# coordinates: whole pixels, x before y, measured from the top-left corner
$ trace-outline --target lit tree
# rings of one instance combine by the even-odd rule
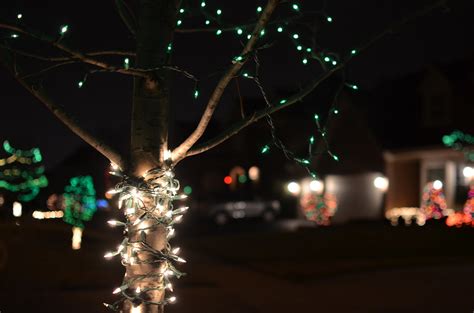
[[[264,6],[253,5],[249,10],[254,18],[245,23],[228,24],[229,14],[205,1],[153,0],[128,1],[116,0],[116,8],[129,31],[136,40],[136,50],[131,52],[114,50],[82,52],[68,44],[70,29],[68,25],[58,27],[58,35],[48,36],[27,26],[27,18],[19,13],[14,23],[0,23],[8,38],[1,51],[1,59],[20,84],[49,109],[69,128],[113,163],[113,173],[121,177],[122,181],[113,192],[118,193],[119,206],[125,210],[126,222],[110,221],[111,225],[124,227],[127,235],[117,251],[107,253],[106,258],[119,255],[126,269],[125,281],[113,292],[121,295],[120,299],[109,307],[129,312],[135,307],[134,312],[163,312],[165,305],[177,299],[167,293],[172,290],[170,278],[183,275],[174,265],[185,261],[178,256],[178,248],[172,248],[168,241],[174,233],[173,226],[182,216],[187,207],[173,208],[173,201],[180,199],[178,181],[174,178],[173,169],[184,158],[200,154],[217,146],[256,122],[263,119],[269,125],[272,141],[260,148],[263,154],[275,149],[281,150],[288,159],[294,160],[315,177],[310,163],[317,154],[327,154],[337,161],[339,157],[329,150],[325,121],[338,114],[337,97],[344,87],[357,91],[358,86],[345,80],[344,67],[353,58],[380,38],[394,31],[401,25],[442,5],[442,1],[423,9],[399,23],[392,25],[363,44],[340,54],[320,47],[315,38],[320,25],[334,23],[333,19],[324,9],[307,13],[299,3],[274,0],[267,0]],[[114,73],[127,76],[134,79],[131,121],[130,151],[123,155],[82,127],[77,120],[50,97],[40,80],[53,69],[78,63],[86,68],[83,79],[77,82],[79,88],[85,87],[87,77],[98,72]],[[242,48],[229,55],[228,66],[219,72],[220,78],[205,101],[205,107],[194,129],[185,140],[169,150],[168,139],[171,73],[175,73],[191,80],[193,87],[190,93],[192,100],[200,98],[200,79],[172,63],[175,36],[189,36],[201,32],[215,37],[230,36],[242,44]],[[271,115],[300,102],[323,82],[335,74],[341,80],[327,117],[314,116],[315,136],[308,135],[309,150],[304,154],[290,151],[277,134]],[[284,98],[270,95],[264,88],[260,75],[260,50],[273,48],[270,39],[289,43],[298,53],[300,66],[311,66],[311,73],[318,73],[317,77],[309,81],[299,90]],[[264,107],[248,113],[242,108],[242,118],[216,136],[204,142],[200,141],[231,82],[245,80],[255,84],[262,94]],[[23,49],[14,43],[30,39],[49,45],[61,55],[46,56]],[[22,66],[22,60],[27,58],[49,64],[39,71],[28,73]]]
[[[44,173],[44,166],[42,166],[42,156],[40,150],[37,148],[33,148],[29,150],[22,150],[13,148],[8,141],[4,141],[3,148],[8,155],[6,158],[0,159],[0,187],[15,195],[16,199],[21,202],[28,202],[34,199],[40,191],[40,189],[48,185],[48,181]]]
[[[64,215],[64,221],[76,227],[84,228],[84,222],[91,220],[94,214],[97,209],[96,204],[96,194],[92,178],[91,176],[79,176],[71,178],[68,186],[66,186],[63,196],[65,214]]]
[[[65,188],[63,196],[64,208],[64,214],[63,218],[65,222],[73,226],[72,248],[76,250],[80,249],[83,230],[85,226],[84,221],[90,221],[97,209],[96,204],[96,194],[92,177],[90,176],[78,176],[70,179],[70,183]]]
[[[421,210],[424,214],[427,219],[436,218],[434,219],[439,219],[447,215],[446,212],[447,206],[446,201],[442,187],[442,182],[438,181],[427,183],[423,191],[422,197],[422,201]]]

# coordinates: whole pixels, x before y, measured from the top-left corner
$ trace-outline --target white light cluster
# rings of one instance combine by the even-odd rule
[[[130,301],[135,308],[145,305],[164,305],[176,302],[176,296],[166,296],[164,300],[158,301],[151,299],[149,292],[164,290],[173,291],[173,286],[170,280],[174,277],[178,278],[185,274],[175,267],[175,263],[186,263],[185,259],[178,255],[180,248],[169,245],[168,240],[174,236],[175,232],[174,225],[180,222],[189,207],[181,207],[174,209],[173,201],[186,198],[186,195],[178,195],[179,183],[175,178],[171,168],[150,170],[140,178],[130,178],[123,174],[117,166],[113,165],[111,174],[122,177],[122,182],[107,194],[118,194],[118,207],[124,209],[126,221],[109,220],[108,224],[113,227],[124,227],[124,232],[130,236],[125,238],[115,251],[107,252],[103,257],[110,259],[116,256],[120,256],[123,266],[129,266],[143,264],[160,264],[155,271],[140,275],[127,275],[121,286],[116,288],[112,293],[122,295],[121,299],[112,304],[104,304],[105,306],[115,310],[120,310],[121,304],[125,301]],[[166,230],[166,241],[162,250],[155,249],[152,242],[147,241],[147,237],[159,228]],[[164,160],[169,160],[171,155],[167,154]],[[148,284],[152,279],[153,285]]]
[[[64,216],[64,212],[59,210],[57,211],[35,211],[32,213],[32,217],[36,219],[46,219],[61,218]]]

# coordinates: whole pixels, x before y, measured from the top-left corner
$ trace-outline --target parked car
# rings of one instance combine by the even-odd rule
[[[217,203],[210,206],[208,215],[216,225],[224,225],[234,219],[253,218],[261,218],[266,222],[271,222],[275,220],[280,211],[280,202],[275,200],[273,201],[251,200],[247,200],[243,201],[230,201]]]

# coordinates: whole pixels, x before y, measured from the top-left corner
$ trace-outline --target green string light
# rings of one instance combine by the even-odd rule
[[[255,10],[259,13],[263,11],[261,10],[263,10],[261,6],[257,7],[257,10]]]
[[[292,37],[294,38],[292,39],[298,39],[299,37],[299,35],[295,33],[295,35],[294,33]]]
[[[194,92],[194,97],[196,100],[199,96],[199,92],[200,91],[196,90]]]
[[[62,25],[60,28],[60,34],[63,35],[68,31],[69,26],[67,25]]]
[[[351,54],[354,55],[357,53],[357,50],[353,49],[352,51],[351,49]]]
[[[298,45],[297,48],[297,50],[301,51],[303,49],[301,45]]]
[[[130,62],[129,58],[125,58],[124,61],[124,67],[125,69],[129,69]]]
[[[222,10],[221,9],[217,9],[216,12],[217,15],[221,15],[222,14]]]
[[[279,103],[282,104],[284,104],[288,101],[286,99],[282,99],[282,101],[281,99]]]
[[[17,38],[20,36],[18,34],[14,33],[9,36],[12,38]]]
[[[331,16],[327,16],[326,20],[328,21],[326,22],[332,23],[333,22],[333,18]]]
[[[206,25],[209,25],[210,23],[209,19],[208,21],[207,19],[205,22]]]
[[[267,154],[265,153],[269,152],[270,148],[268,145],[265,145],[261,150],[261,154]]]
[[[206,2],[204,1],[201,2],[201,7],[204,8],[206,6]]]
[[[243,34],[243,30],[241,28],[237,28],[236,32],[237,32],[238,35],[242,35]]]
[[[299,4],[294,4],[293,3],[292,8],[294,11],[299,11],[300,9],[298,5]]]
[[[22,19],[22,17],[23,17],[21,13],[20,13],[18,14],[17,15],[17,19]]]
[[[182,7],[179,11],[181,14],[185,12],[185,11]]]
[[[84,82],[83,81],[79,81],[78,84],[78,88],[82,88],[84,84]]]
[[[283,33],[283,27],[279,26],[277,29],[277,32],[281,33],[282,31]]]
[[[182,24],[182,20],[177,20],[177,26],[180,26]]]
[[[308,63],[308,59],[306,58],[305,57],[302,61],[302,63],[306,65]]]
[[[216,36],[217,34],[218,36],[222,34],[222,30],[220,29],[219,28],[216,32]]]

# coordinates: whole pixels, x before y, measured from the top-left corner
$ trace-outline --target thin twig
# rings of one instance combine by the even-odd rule
[[[172,152],[172,157],[176,162],[185,157],[187,152],[201,137],[205,131],[221,98],[224,91],[229,83],[240,70],[247,60],[248,54],[252,51],[260,36],[260,32],[267,24],[272,14],[279,2],[279,0],[269,0],[258,21],[254,29],[250,38],[239,56],[242,59],[234,61],[233,64],[220,80],[213,92],[210,98],[199,122],[196,128],[191,135]]]
[[[213,148],[240,132],[240,131],[264,117],[272,114],[290,106],[297,102],[300,102],[318,86],[324,81],[330,77],[335,73],[346,66],[354,57],[358,56],[361,52],[366,50],[376,42],[387,35],[393,33],[396,29],[413,20],[419,17],[427,14],[435,9],[445,5],[446,0],[442,0],[436,2],[393,24],[374,36],[364,44],[360,45],[355,55],[351,55],[338,65],[330,69],[318,78],[309,83],[305,88],[286,99],[286,101],[282,104],[278,102],[272,103],[269,107],[260,110],[256,112],[251,116],[237,122],[215,137],[189,150],[186,154],[186,156],[190,156],[200,154]]]

